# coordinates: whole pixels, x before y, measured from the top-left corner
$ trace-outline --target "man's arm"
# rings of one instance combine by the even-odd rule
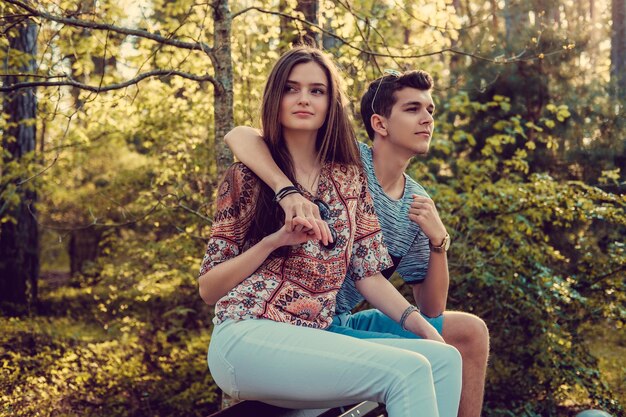
[[[355,281],[356,288],[371,305],[376,308],[395,321],[399,322],[403,313],[410,305],[408,301],[398,291],[380,272],[374,275]],[[443,338],[439,334],[433,326],[424,319],[421,314],[410,314],[405,322],[406,329],[415,334],[423,338],[437,341],[444,342]]]
[[[225,141],[236,157],[240,161],[250,169],[266,184],[276,193],[282,188],[294,185],[273,160],[272,156],[259,131],[253,128],[245,126],[238,126],[225,135]],[[299,231],[309,229],[312,235],[326,244],[332,240],[328,225],[322,220],[317,206],[298,193],[293,193],[280,200],[279,204],[285,213],[285,223],[287,230]],[[297,224],[291,221],[297,217],[305,220]]]
[[[445,312],[448,293],[449,283],[449,278],[446,253],[436,253],[431,251],[426,277],[422,284],[412,285],[413,294],[416,304],[425,315],[429,317],[436,317]]]
[[[274,161],[268,148],[258,130],[247,126],[238,126],[225,135],[224,140],[238,160],[240,161],[250,169],[266,184],[273,189],[275,193],[284,187],[294,185],[282,171]]]
[[[424,314],[430,317],[437,317],[445,311],[449,285],[449,275],[446,252],[438,253],[431,250],[430,254],[426,278],[421,284],[413,286],[413,293],[415,301],[418,306]],[[409,210],[409,216],[410,220],[418,224],[429,239],[433,245],[438,245],[443,241],[446,234],[446,230],[439,216],[434,203],[432,199],[425,197],[413,195],[413,202]]]

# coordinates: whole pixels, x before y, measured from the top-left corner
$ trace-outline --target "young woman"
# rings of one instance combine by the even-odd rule
[[[275,160],[296,187],[286,187],[274,193],[242,164],[234,164],[228,171],[219,189],[216,214],[199,278],[199,293],[207,304],[215,304],[215,324],[208,356],[211,374],[220,388],[236,399],[254,399],[291,408],[323,408],[369,400],[385,403],[389,416],[456,416],[460,392],[461,371],[460,354],[451,346],[428,340],[378,339],[362,340],[322,330],[330,325],[335,307],[335,297],[345,277],[350,276],[368,301],[407,328],[425,326],[426,322],[393,288],[379,272],[391,265],[360,164],[358,150],[348,116],[336,69],[328,58],[315,48],[299,47],[284,54],[274,66],[265,89],[262,107],[262,123],[264,138]],[[282,224],[282,211],[277,203],[281,198],[297,191],[318,205],[322,219],[315,226],[300,217],[292,220],[298,227],[290,231]]]

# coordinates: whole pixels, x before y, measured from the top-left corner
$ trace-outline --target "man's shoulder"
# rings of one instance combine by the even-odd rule
[[[370,165],[371,155],[371,149],[368,145],[363,142],[358,141],[358,145],[361,159],[364,165],[366,166]]]
[[[405,191],[410,195],[415,194],[430,198],[429,194],[421,184],[409,175],[405,173],[406,187]]]

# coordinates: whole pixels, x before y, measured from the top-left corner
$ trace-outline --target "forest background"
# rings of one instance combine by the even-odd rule
[[[197,296],[196,276],[210,230],[215,187],[232,158],[221,139],[236,124],[258,125],[258,107],[265,78],[279,54],[304,35],[313,38],[333,56],[345,78],[360,139],[368,141],[358,117],[358,99],[368,83],[387,69],[427,69],[436,79],[436,128],[429,157],[412,162],[408,172],[425,186],[435,201],[454,242],[450,252],[451,287],[448,308],[472,312],[486,320],[493,338],[484,416],[568,416],[583,408],[597,408],[622,416],[626,399],[626,300],[625,204],[626,0],[349,0],[327,1],[263,0],[158,0],[134,2],[111,0],[0,0],[0,48],[3,109],[0,172],[0,416],[136,416],[205,416],[218,408],[221,396],[205,365],[213,312]]]

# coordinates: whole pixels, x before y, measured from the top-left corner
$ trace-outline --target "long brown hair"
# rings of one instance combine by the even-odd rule
[[[360,165],[360,157],[355,135],[349,115],[346,109],[347,100],[338,71],[332,61],[319,49],[308,46],[298,46],[283,54],[273,67],[265,87],[261,109],[261,122],[264,140],[268,147],[274,160],[289,179],[295,184],[295,172],[291,156],[286,146],[280,121],[280,111],[281,101],[290,73],[296,65],[312,62],[317,63],[324,71],[329,83],[328,92],[329,106],[325,122],[318,131],[316,142],[317,158],[321,163],[332,162],[353,165]],[[255,211],[254,221],[248,236],[249,240],[255,241],[277,230],[283,224],[284,214],[281,208],[273,202],[274,192],[267,185],[262,185]]]

